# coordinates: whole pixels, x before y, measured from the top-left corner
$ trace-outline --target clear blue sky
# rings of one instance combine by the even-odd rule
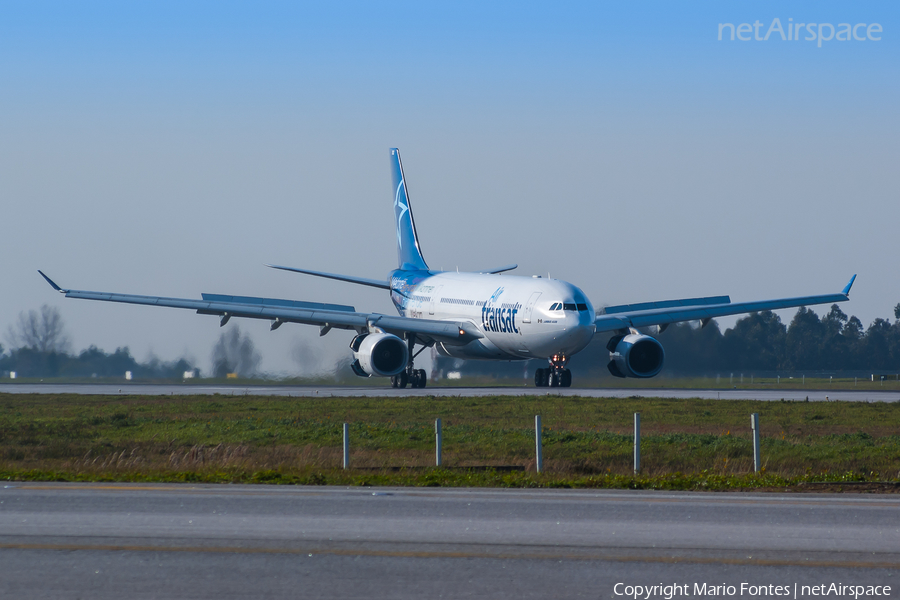
[[[854,271],[861,274],[846,310],[868,322],[891,314],[900,297],[896,273],[898,204],[900,200],[898,4],[890,2],[816,3],[433,3],[9,2],[0,4],[0,188],[4,217],[0,248],[5,274],[0,303],[0,330],[21,312],[48,303],[61,307],[76,348],[129,346],[140,360],[151,351],[168,360],[186,353],[208,368],[209,352],[219,332],[215,318],[168,310],[62,300],[36,274],[37,267],[75,288],[192,297],[207,291],[350,303],[367,310],[392,311],[387,298],[378,292],[264,269],[264,261],[376,277],[394,267],[387,147],[401,147],[423,248],[432,267],[480,269],[518,261],[523,274],[545,273],[577,283],[597,305],[724,293],[743,300],[839,290]],[[880,24],[878,41],[717,41],[718,23],[764,23],[763,33],[775,17],[783,23]],[[263,354],[264,369],[289,372],[293,347],[317,348],[316,329],[294,326],[269,333],[266,323],[242,322]],[[342,354],[350,338],[334,332],[322,341],[326,357]]]

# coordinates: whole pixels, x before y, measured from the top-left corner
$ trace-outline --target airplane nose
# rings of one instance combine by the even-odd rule
[[[566,327],[567,333],[566,338],[570,347],[567,352],[573,353],[583,349],[591,340],[595,332],[595,322],[581,314],[568,316],[567,314],[566,323]]]

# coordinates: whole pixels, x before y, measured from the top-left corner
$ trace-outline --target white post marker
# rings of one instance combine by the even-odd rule
[[[540,415],[535,415],[535,432],[536,454],[536,472],[540,474],[543,470],[542,457],[542,428]]]
[[[760,444],[759,421],[759,413],[752,413],[751,418],[751,424],[753,439],[754,472],[760,472]]]
[[[435,429],[436,451],[436,466],[438,467],[442,466],[442,422],[440,418],[437,418],[435,422]]]
[[[634,415],[634,473],[638,474],[640,470],[640,413],[637,411]]]
[[[349,469],[349,425],[345,422],[343,425],[343,469]]]

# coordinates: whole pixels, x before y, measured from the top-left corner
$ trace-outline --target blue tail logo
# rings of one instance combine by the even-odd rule
[[[394,195],[394,205],[395,217],[397,225],[398,262],[400,270],[428,270],[428,267],[421,253],[408,196],[398,148],[391,148],[391,162]]]

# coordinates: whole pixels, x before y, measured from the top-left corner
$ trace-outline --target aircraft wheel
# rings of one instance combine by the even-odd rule
[[[535,387],[547,387],[548,381],[549,369],[538,368],[535,372]]]
[[[548,383],[549,387],[560,387],[560,376],[559,372],[555,369],[551,369],[550,371]]]
[[[391,384],[393,388],[398,388],[402,389],[406,387],[409,382],[409,377],[405,371],[397,375],[391,377]]]
[[[560,386],[567,388],[571,386],[572,380],[572,375],[570,369],[563,369],[560,374]]]
[[[427,383],[427,375],[424,369],[417,370],[418,376],[418,384],[419,382],[418,388],[425,388]]]
[[[424,387],[424,372],[421,370],[412,370],[411,374],[409,378],[410,388],[420,388]]]

